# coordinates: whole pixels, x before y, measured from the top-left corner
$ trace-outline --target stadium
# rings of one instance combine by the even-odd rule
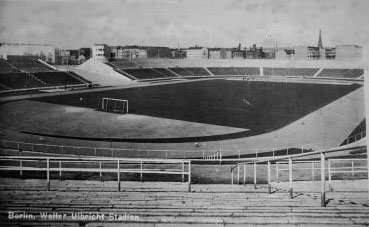
[[[127,226],[164,225],[224,225],[249,224],[294,225],[312,222],[314,226],[326,226],[330,216],[335,218],[331,225],[354,225],[347,217],[349,213],[356,217],[358,210],[353,201],[362,201],[366,171],[365,117],[363,84],[364,70],[360,64],[339,65],[335,62],[248,61],[226,60],[198,60],[154,59],[118,60],[102,63],[92,59],[70,71],[60,71],[39,59],[19,56],[1,60],[1,123],[2,169],[2,190],[3,210],[12,211],[12,219],[3,219],[10,225],[27,225],[36,221],[37,225],[70,225],[107,226],[122,225],[121,220],[129,219]],[[133,198],[121,201],[125,214],[107,204],[94,197],[109,201],[110,196],[120,196],[123,191]],[[42,193],[51,203],[52,210],[47,210],[44,217],[38,217],[34,212],[49,207],[38,199],[37,193]],[[319,184],[325,174],[328,174],[329,190],[320,191]],[[352,204],[333,217],[330,212],[341,205]],[[24,192],[31,193],[30,199],[17,200],[14,196]],[[295,206],[291,211],[279,210],[281,202]],[[82,212],[79,217],[66,201],[75,201],[75,206]],[[60,221],[56,220],[51,212],[56,211],[66,216]],[[270,212],[268,218],[253,217],[258,206],[258,215]],[[13,207],[16,201],[21,205],[17,209],[28,213],[18,213]],[[141,196],[146,196],[142,201],[149,205],[138,208]],[[27,187],[25,191],[12,192],[15,187]],[[244,200],[247,195],[258,196],[256,200]],[[358,224],[366,224],[366,218],[358,217]],[[349,178],[359,192],[346,184]],[[196,221],[191,221],[195,212],[201,213]],[[30,207],[30,202],[39,204],[40,209]],[[214,195],[219,201],[208,204]],[[83,203],[82,198],[88,198],[90,206]],[[83,197],[76,196],[73,191],[83,193]],[[100,214],[106,219],[96,221]],[[154,196],[165,202],[155,202]],[[242,201],[250,202],[242,208]],[[55,202],[50,192],[57,195]],[[320,210],[315,215],[311,208]],[[286,218],[276,217],[283,214]]]
[[[250,227],[258,226],[298,227],[369,226],[369,153],[367,149],[368,73],[368,38],[369,0],[321,0],[317,1],[279,0],[200,0],[173,1],[167,0],[70,1],[20,0],[0,0],[0,226],[121,227]]]

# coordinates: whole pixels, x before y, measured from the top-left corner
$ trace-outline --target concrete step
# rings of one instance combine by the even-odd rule
[[[295,193],[293,199],[289,198],[289,194],[283,189],[273,194],[267,194],[264,189],[257,189],[252,192],[247,192],[254,189],[252,185],[193,185],[192,194],[181,189],[185,185],[181,183],[151,182],[123,182],[127,189],[126,191],[104,191],[99,189],[117,182],[87,182],[83,189],[84,182],[78,181],[63,181],[54,184],[59,187],[52,191],[38,190],[28,190],[32,184],[33,189],[45,184],[44,180],[0,179],[0,221],[10,226],[46,226],[56,224],[71,226],[198,226],[255,226],[259,225],[282,226],[340,226],[369,225],[369,207],[366,193],[355,192],[333,193],[327,193],[328,207],[320,207],[320,193],[301,192]],[[106,220],[95,222],[91,220],[76,220],[69,217],[73,212],[96,213],[107,215],[114,214],[128,214],[139,217],[139,220],[131,221],[114,220],[112,221]],[[7,216],[9,211],[17,212],[22,211],[36,215],[42,212],[66,214],[67,218],[62,220],[45,220],[38,218],[34,220],[9,220]],[[151,187],[156,188],[156,191],[145,190]]]

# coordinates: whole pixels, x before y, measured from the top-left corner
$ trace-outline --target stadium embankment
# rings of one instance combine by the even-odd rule
[[[109,66],[99,61],[93,59],[89,59],[89,60],[85,62],[79,66],[72,70],[87,79],[93,82],[101,85],[110,86],[119,86],[127,84],[132,83],[132,80],[126,77],[115,71]]]

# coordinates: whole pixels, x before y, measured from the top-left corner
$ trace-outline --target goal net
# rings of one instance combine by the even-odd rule
[[[124,114],[128,113],[128,100],[119,99],[109,98],[102,98],[101,101],[101,110],[103,111],[116,113],[120,113]]]

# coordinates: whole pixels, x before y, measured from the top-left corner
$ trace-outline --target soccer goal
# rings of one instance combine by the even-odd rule
[[[102,98],[101,103],[101,110],[104,111],[109,112],[120,113],[124,114],[128,113],[128,100],[119,99],[109,98]]]

